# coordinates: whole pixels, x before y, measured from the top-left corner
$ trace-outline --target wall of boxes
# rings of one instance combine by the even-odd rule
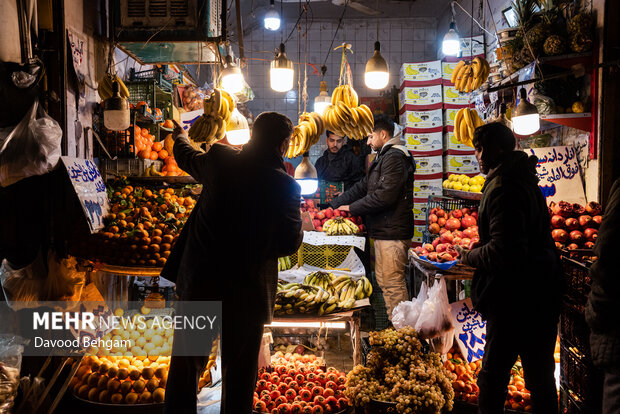
[[[460,108],[468,106],[474,108],[474,103],[469,101],[469,94],[462,94],[454,89],[454,85],[450,83],[451,74],[457,62],[464,58],[453,58],[447,57],[441,60],[411,63],[403,63],[400,70],[399,115],[399,123],[404,129],[404,139],[407,147],[414,157],[416,164],[416,170],[414,178],[414,229],[413,246],[421,245],[426,224],[426,211],[429,196],[443,194],[442,182],[450,174],[466,174],[474,177],[480,172],[472,149],[455,140],[453,135],[455,114]],[[473,56],[484,55],[484,43],[479,39],[461,39]]]

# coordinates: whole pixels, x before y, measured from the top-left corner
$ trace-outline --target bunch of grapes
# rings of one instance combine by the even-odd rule
[[[370,343],[374,346],[367,358],[367,367],[357,365],[347,376],[345,394],[355,405],[362,406],[368,403],[371,399],[394,402],[399,413],[440,413],[444,407],[451,411],[453,407],[454,392],[451,385],[450,375],[443,365],[439,353],[422,353],[422,345],[415,330],[409,326],[398,330],[390,329],[370,333]]]

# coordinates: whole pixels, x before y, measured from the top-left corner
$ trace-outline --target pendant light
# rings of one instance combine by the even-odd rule
[[[320,92],[318,96],[314,100],[314,112],[319,113],[317,114],[323,115],[323,113],[328,106],[331,105],[331,98],[328,94],[327,84],[326,81],[320,81]]]
[[[365,69],[365,83],[368,88],[377,90],[385,88],[389,81],[389,72],[388,65],[384,58],[381,56],[380,49],[380,42],[376,40],[374,47],[374,54],[367,63]]]
[[[309,158],[309,152],[305,152],[302,161],[295,170],[294,177],[296,181],[301,187],[301,195],[310,195],[315,194],[318,188],[318,176],[316,168],[310,163]]]
[[[248,123],[246,118],[241,114],[237,108],[235,108],[232,113],[229,121],[226,127],[226,137],[228,141],[231,145],[243,145],[247,143],[250,139],[250,131]]]
[[[130,112],[128,100],[120,96],[118,82],[114,81],[112,85],[113,92],[113,96],[104,101],[104,125],[108,130],[117,131],[126,130],[130,125]]]
[[[232,94],[239,93],[243,89],[244,83],[244,78],[240,68],[232,63],[232,57],[230,54],[226,56],[226,65],[222,71],[222,77],[221,84],[223,89]]]
[[[452,14],[451,21],[448,32],[444,36],[442,43],[442,54],[449,56],[455,56],[459,55],[460,51],[460,36],[456,28],[455,14],[454,3],[456,2],[451,2],[451,12]]]
[[[519,135],[529,135],[534,133],[540,129],[540,117],[536,106],[528,102],[526,88],[520,88],[520,101],[515,110],[512,117],[513,131]]]
[[[292,89],[293,85],[294,77],[293,62],[286,57],[285,48],[284,43],[281,43],[277,54],[275,58],[271,63],[270,70],[270,85],[273,90],[280,92],[286,92]]]
[[[275,31],[280,28],[281,21],[279,13],[275,9],[274,0],[270,0],[270,9],[266,13],[264,19],[264,27],[269,30]]]

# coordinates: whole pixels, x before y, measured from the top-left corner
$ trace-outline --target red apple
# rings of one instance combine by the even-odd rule
[[[430,233],[433,234],[438,234],[440,230],[440,226],[436,223],[431,223],[428,228]]]
[[[579,227],[579,221],[575,218],[567,218],[565,221],[565,225],[567,230],[570,231],[577,230]]]
[[[430,223],[436,223],[438,220],[438,218],[436,214],[429,214],[429,215],[428,219]]]
[[[445,231],[440,237],[442,243],[452,243],[454,238],[451,232],[449,231]]]
[[[324,231],[323,230],[322,226],[320,226],[316,228],[316,231],[320,232]]]
[[[574,230],[573,232],[572,230],[569,236],[571,241],[576,244],[580,244],[584,242],[585,240],[584,234],[580,231],[578,230]]]
[[[556,229],[563,228],[564,228],[565,224],[565,218],[559,215],[554,215],[551,219],[551,226]]]
[[[580,225],[582,229],[584,229],[592,227],[592,225],[593,221],[591,216],[587,215],[582,215],[578,217],[579,222],[579,226]]]
[[[555,242],[565,243],[568,239],[569,238],[569,234],[563,229],[554,229],[552,232],[552,238],[553,238]]]

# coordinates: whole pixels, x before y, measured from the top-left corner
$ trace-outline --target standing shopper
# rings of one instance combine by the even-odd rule
[[[590,339],[590,345],[594,364],[604,370],[605,376],[602,410],[605,414],[620,414],[620,314],[617,309],[620,304],[620,279],[618,274],[616,257],[620,244],[615,234],[620,228],[620,178],[613,185],[607,205],[603,221],[600,227],[594,251],[598,259],[590,268],[590,273],[592,284],[586,309],[586,318],[591,330]]]
[[[395,124],[388,118],[383,116],[375,119],[373,134],[368,139],[368,143],[378,154],[371,164],[367,176],[331,203],[332,207],[351,212],[354,216],[366,216],[366,222],[370,238],[374,238],[375,252],[375,275],[383,294],[390,321],[392,316],[392,310],[402,301],[409,300],[404,278],[407,253],[413,234],[413,180],[415,165],[413,158],[406,148],[400,144],[400,138],[393,138]]]
[[[176,282],[180,301],[222,301],[222,370],[223,374],[222,413],[234,414],[251,412],[256,379],[259,349],[265,324],[271,321],[277,285],[277,258],[294,253],[301,243],[300,188],[293,178],[286,174],[282,158],[291,137],[292,125],[288,117],[274,112],[260,114],[253,124],[251,141],[240,151],[221,144],[215,144],[205,153],[196,150],[191,146],[185,133],[177,125],[174,155],[180,167],[203,185],[203,191],[177,242],[161,275]],[[197,357],[174,356],[175,348],[182,349],[184,338],[177,339],[176,332],[166,394],[166,413],[195,413],[198,375],[206,364],[208,355]],[[211,343],[204,343],[206,353],[211,349]]]
[[[315,166],[317,173],[319,179],[331,182],[343,182],[345,191],[351,188],[354,184],[362,179],[365,175],[363,159],[358,157],[349,146],[345,144],[346,138],[338,135],[328,130],[326,133],[326,141],[328,148],[321,157],[317,159]]]
[[[520,355],[524,371],[526,386],[531,392],[533,411],[540,414],[558,413],[557,393],[554,377],[554,351],[562,292],[561,285],[562,281],[559,260],[550,232],[550,219],[544,196],[539,187],[535,169],[537,157],[528,157],[523,151],[514,151],[516,141],[512,131],[500,123],[491,123],[475,129],[473,141],[481,172],[487,175],[479,211],[480,246],[469,251],[460,250],[462,262],[476,268],[472,284],[472,299],[474,306],[486,320],[486,342],[481,370],[478,379],[479,393],[479,413],[503,413],[511,369]],[[518,320],[523,329],[514,329],[514,320]]]

